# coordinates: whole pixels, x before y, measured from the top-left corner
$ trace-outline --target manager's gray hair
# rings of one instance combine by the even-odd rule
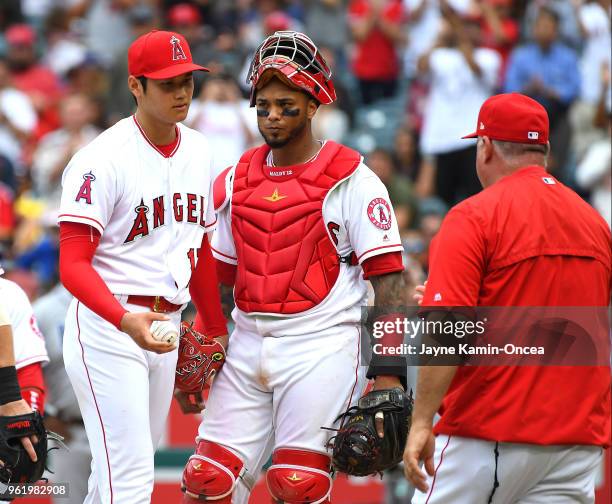
[[[536,153],[547,157],[549,153],[549,146],[546,144],[531,144],[519,143],[495,140],[491,141],[502,157],[508,160],[530,154]]]

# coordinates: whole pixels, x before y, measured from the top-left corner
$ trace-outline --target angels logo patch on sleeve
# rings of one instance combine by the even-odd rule
[[[385,231],[390,229],[392,224],[391,208],[388,202],[383,198],[374,198],[369,204],[367,208],[367,215],[371,222],[378,228]]]
[[[89,172],[83,175],[84,182],[81,185],[75,200],[78,203],[82,198],[87,204],[91,204],[91,198],[92,192],[91,183],[97,179],[90,170]]]

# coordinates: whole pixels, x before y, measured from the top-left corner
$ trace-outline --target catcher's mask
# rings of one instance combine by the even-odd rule
[[[250,66],[247,78],[247,84],[251,84],[250,106],[254,106],[257,87],[263,84],[269,79],[260,80],[267,70],[273,70],[267,74],[278,73],[283,81],[306,92],[321,104],[329,104],[334,102],[336,98],[335,88],[331,79],[331,71],[325,60],[311,39],[302,33],[291,31],[279,31],[266,38],[256,51]]]

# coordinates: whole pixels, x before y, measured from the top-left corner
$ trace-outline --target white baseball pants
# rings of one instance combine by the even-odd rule
[[[412,504],[572,504],[593,504],[595,481],[603,450],[595,446],[544,446],[527,444],[499,443],[484,440],[454,436],[440,435],[436,439],[434,460],[435,474],[427,480],[430,489],[425,493],[415,492]]]
[[[67,314],[64,339],[64,363],[79,404],[92,454],[92,467],[85,504],[149,504],[154,484],[154,453],[163,432],[172,397],[178,351],[159,355],[142,349],[126,334],[120,331],[94,313],[77,300],[73,300]],[[130,312],[147,311],[146,307],[125,305]],[[178,328],[180,323],[180,311],[169,315]]]
[[[214,381],[199,430],[199,437],[225,446],[233,451],[242,459],[249,474],[256,480],[263,464],[267,461],[274,448],[288,447],[326,453],[325,446],[332,433],[321,428],[336,426],[333,421],[361,396],[366,383],[366,368],[360,365],[360,328],[355,325],[341,325],[324,331],[295,336],[278,337],[262,336],[252,318],[238,322],[230,339],[226,363]],[[233,504],[246,504],[250,490],[240,480],[233,495]]]

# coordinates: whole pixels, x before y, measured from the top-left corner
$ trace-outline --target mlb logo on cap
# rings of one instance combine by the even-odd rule
[[[493,140],[520,143],[547,144],[549,136],[549,121],[547,112],[542,105],[528,96],[518,93],[508,93],[492,96],[483,103],[479,113],[477,131],[462,138],[473,138],[486,136]]]

